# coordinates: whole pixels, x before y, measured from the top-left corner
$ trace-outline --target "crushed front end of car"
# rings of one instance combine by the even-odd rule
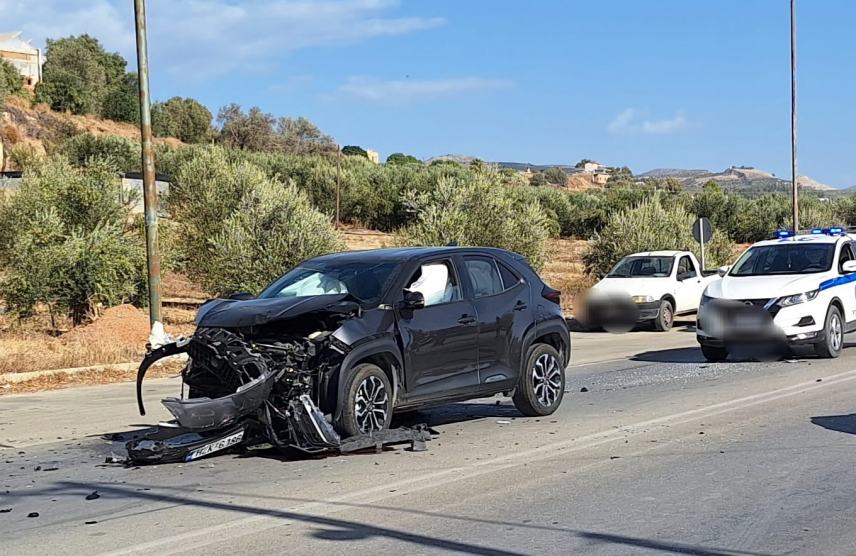
[[[356,303],[336,298],[328,303],[313,302],[298,309],[298,302],[262,300],[245,301],[215,300],[200,310],[196,330],[192,336],[149,351],[140,366],[137,377],[137,397],[140,414],[145,415],[141,386],[148,369],[159,360],[186,352],[189,360],[182,371],[183,391],[187,390],[187,398],[167,398],[161,401],[175,419],[126,442],[127,462],[135,464],[191,461],[212,454],[261,445],[313,454],[331,451],[345,452],[388,443],[411,441],[421,447],[431,436],[425,427],[377,432],[367,438],[342,439],[332,425],[334,381],[349,347],[332,335],[343,321],[361,317],[361,307]]]

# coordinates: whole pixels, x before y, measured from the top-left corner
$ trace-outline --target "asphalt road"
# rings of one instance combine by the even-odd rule
[[[3,554],[249,554],[253,553],[348,554],[654,554],[735,555],[758,554],[856,554],[856,343],[837,360],[800,359],[770,363],[704,363],[690,331],[675,330],[669,333],[576,334],[565,402],[555,415],[541,419],[521,419],[508,401],[495,398],[421,412],[414,419],[432,424],[441,433],[425,452],[394,451],[288,462],[268,452],[251,457],[223,456],[191,463],[126,469],[102,464],[111,446],[101,435],[130,429],[165,416],[156,400],[177,391],[174,378],[148,382],[147,400],[153,415],[137,417],[131,383],[34,394],[0,397],[0,511]]]

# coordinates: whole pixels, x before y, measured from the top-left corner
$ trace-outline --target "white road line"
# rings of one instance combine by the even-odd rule
[[[557,457],[624,439],[627,433],[638,434],[649,432],[652,427],[682,424],[782,399],[846,382],[856,380],[856,369],[824,377],[820,383],[813,380],[698,408],[621,426],[573,439],[559,441],[523,451],[424,474],[399,481],[350,493],[324,501],[308,503],[281,509],[271,509],[270,512],[306,513],[310,512],[314,515],[326,515],[347,509],[337,504],[357,500],[364,504],[392,498],[515,467],[528,463]],[[104,554],[110,555],[147,554],[155,550],[159,554],[174,554],[208,546],[248,534],[255,534],[294,522],[274,515],[257,515],[133,545]]]

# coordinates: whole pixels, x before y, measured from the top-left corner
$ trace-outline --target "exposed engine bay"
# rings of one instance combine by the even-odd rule
[[[428,429],[422,426],[388,430],[342,439],[332,425],[336,401],[335,387],[341,365],[350,347],[333,335],[342,322],[359,315],[361,310],[359,304],[340,300],[291,317],[295,304],[269,304],[280,312],[259,315],[257,306],[251,319],[240,313],[240,301],[214,300],[211,307],[203,307],[197,320],[198,327],[190,338],[183,338],[149,351],[142,362],[137,375],[137,397],[140,414],[145,415],[141,385],[148,369],[158,360],[185,353],[189,359],[182,373],[182,398],[166,398],[161,401],[175,419],[126,442],[127,462],[135,464],[191,461],[212,454],[266,444],[282,450],[296,450],[308,454],[354,451],[393,443],[412,442],[414,449],[424,449],[424,441],[431,439]],[[231,306],[230,320],[218,316],[221,305]]]

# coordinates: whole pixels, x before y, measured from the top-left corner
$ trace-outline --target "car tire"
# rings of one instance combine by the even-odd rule
[[[728,356],[728,352],[727,348],[723,347],[717,347],[711,346],[701,345],[701,350],[704,357],[707,361],[712,362],[721,362],[726,360]]]
[[[824,323],[824,339],[815,345],[815,351],[818,356],[822,358],[836,358],[840,355],[844,342],[844,325],[842,316],[838,307],[834,305],[829,306]]]
[[[376,432],[389,428],[393,413],[393,392],[389,378],[381,368],[373,364],[365,363],[356,366],[348,376],[340,403],[339,417],[336,422],[336,428],[342,436],[347,437]]]
[[[665,300],[661,300],[658,316],[653,320],[655,330],[660,331],[667,331],[672,328],[674,317],[674,308],[672,304],[669,300],[663,299]]]
[[[563,398],[565,383],[565,371],[561,356],[555,348],[548,344],[538,343],[529,350],[524,366],[519,372],[518,384],[512,397],[514,405],[524,416],[533,417],[551,415],[559,406]]]

